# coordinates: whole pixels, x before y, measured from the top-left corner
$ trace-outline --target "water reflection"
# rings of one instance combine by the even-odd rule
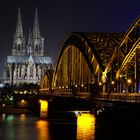
[[[5,120],[6,118],[6,114],[4,112],[1,116],[2,120]]]
[[[77,140],[94,140],[95,130],[95,119],[94,115],[87,113],[81,113],[77,115]]]
[[[35,123],[37,120],[37,118],[32,116],[28,117],[24,114],[15,115],[13,114],[1,114],[0,125],[0,140],[25,140],[32,139],[36,140],[36,134]]]
[[[14,128],[13,124],[14,116],[13,115],[9,115],[8,117],[7,115],[6,121],[9,127],[7,127],[6,132],[6,139],[10,140],[8,139],[13,140],[14,140]]]
[[[27,119],[25,114],[21,114],[20,116],[20,120],[23,121],[25,121]]]
[[[75,119],[64,119],[66,120],[60,119],[48,119],[50,120],[44,119],[42,121],[42,119],[35,116],[24,114],[15,115],[11,114],[1,114],[0,119],[0,140],[31,140],[29,139],[36,140],[55,140],[59,139],[63,140],[93,140],[94,138],[95,124],[95,119],[94,115],[89,114],[85,113],[87,114],[82,113],[81,115],[77,115],[77,120],[75,115]]]
[[[36,126],[38,133],[37,131],[38,139],[39,140],[50,140],[49,128],[49,124],[48,121],[43,120],[39,120],[36,122]]]

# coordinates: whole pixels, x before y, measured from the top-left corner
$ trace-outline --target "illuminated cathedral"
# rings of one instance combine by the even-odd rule
[[[19,85],[25,83],[30,83],[39,84],[41,79],[43,78],[46,71],[52,67],[52,62],[51,57],[49,57],[45,56],[44,51],[44,39],[41,35],[40,33],[38,17],[38,12],[36,8],[35,13],[33,28],[29,31],[29,35],[26,43],[25,37],[24,36],[20,9],[19,9],[18,13],[16,29],[13,40],[12,55],[8,56],[7,57],[4,66],[4,83],[7,83],[11,85]]]

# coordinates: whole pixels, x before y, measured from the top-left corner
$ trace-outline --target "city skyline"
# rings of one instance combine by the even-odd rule
[[[36,7],[38,10],[39,19],[40,31],[42,35],[45,39],[45,51],[46,55],[51,56],[56,60],[60,50],[62,46],[65,39],[69,33],[74,31],[87,32],[126,32],[132,23],[139,15],[139,6],[140,2],[136,0],[137,1],[126,1],[128,0],[120,1],[116,1],[106,0],[105,2],[100,0],[100,1],[89,0],[80,2],[80,0],[74,1],[75,0],[67,1],[62,0],[60,1],[43,1],[39,0],[34,1],[28,0],[30,1],[15,0],[11,2],[7,0],[1,3],[0,10],[0,16],[1,20],[0,27],[0,44],[1,48],[0,55],[0,71],[2,76],[4,60],[6,56],[11,54],[12,50],[13,38],[15,31],[16,24],[18,12],[18,8],[22,9],[21,10],[22,19],[23,23],[23,27],[26,32],[24,32],[25,36],[28,36],[28,30],[32,27],[35,10]]]

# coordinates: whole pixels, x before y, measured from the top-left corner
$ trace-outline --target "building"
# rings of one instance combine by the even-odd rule
[[[13,40],[12,56],[7,56],[4,66],[4,76],[3,74],[4,79],[4,83],[7,83],[11,85],[19,85],[25,83],[32,83],[36,84],[40,82],[41,79],[44,75],[46,71],[46,70],[51,69],[52,65],[52,62],[51,57],[49,57],[45,56],[44,51],[44,39],[41,35],[40,33],[38,17],[38,12],[36,8],[35,12],[35,16],[34,20],[33,29],[29,31],[29,35],[26,43],[25,37],[24,36],[20,10],[19,8],[18,15],[16,29]]]

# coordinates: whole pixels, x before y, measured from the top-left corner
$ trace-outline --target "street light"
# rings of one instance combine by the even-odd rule
[[[132,80],[131,79],[127,79],[128,84],[131,84],[132,82]]]
[[[100,81],[99,83],[100,87],[102,84]]]
[[[110,83],[113,85],[116,83],[113,81]]]

